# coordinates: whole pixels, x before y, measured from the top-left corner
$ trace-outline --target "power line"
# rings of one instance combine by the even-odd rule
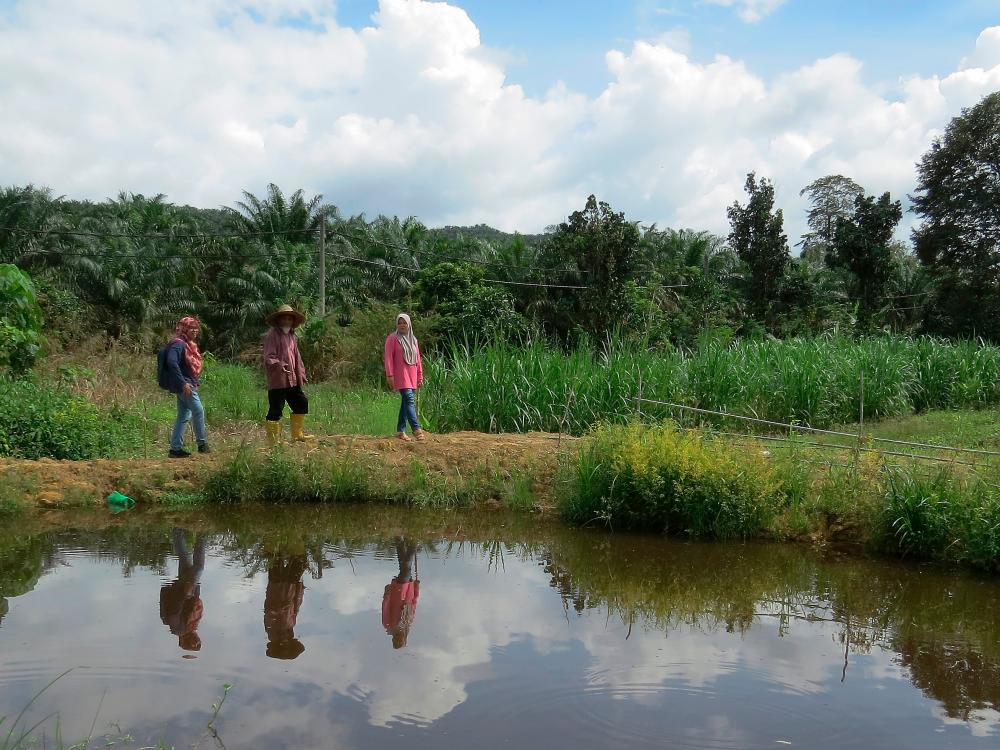
[[[442,260],[464,263],[475,263],[489,266],[497,268],[504,268],[512,270],[533,271],[542,271],[554,273],[570,273],[589,274],[592,272],[584,269],[562,268],[543,268],[510,264],[478,258],[469,257],[465,258],[455,256],[438,254],[427,250],[417,250],[414,254],[419,254],[429,257],[433,260],[444,259]]]
[[[99,232],[79,230],[53,229],[35,229],[16,227],[0,227],[0,231],[43,236],[49,235],[90,237],[95,238],[159,239],[183,239],[240,238],[266,236],[278,236],[294,234],[315,234],[319,229],[298,229],[243,232],[222,232],[180,233],[176,234],[155,232],[135,233],[113,232]]]
[[[341,259],[364,264],[404,271],[412,273],[419,273],[421,269],[412,267],[389,263],[388,261],[364,259],[342,254],[334,253],[328,251],[328,254]],[[516,286],[566,289],[585,290],[590,288],[586,286],[508,281],[505,280],[484,278],[482,282]]]
[[[885,299],[905,299],[909,298],[926,296],[932,293],[931,291],[924,291],[924,292],[902,295],[897,295],[885,297]]]

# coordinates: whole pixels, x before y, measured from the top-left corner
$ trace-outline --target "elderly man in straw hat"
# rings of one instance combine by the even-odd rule
[[[308,400],[301,387],[307,382],[305,369],[294,330],[305,321],[305,316],[288,305],[282,305],[267,317],[266,321],[271,327],[263,340],[263,358],[267,382],[269,408],[265,424],[268,442],[273,448],[281,439],[281,419],[286,401],[291,409],[291,438],[296,441],[304,441],[313,438],[304,431],[305,416],[308,412]]]

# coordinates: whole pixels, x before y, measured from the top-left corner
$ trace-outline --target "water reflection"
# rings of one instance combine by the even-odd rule
[[[304,595],[305,585],[301,579],[308,566],[306,554],[285,555],[274,553],[267,558],[267,584],[264,602],[264,626],[268,640],[266,651],[266,656],[277,659],[293,660],[303,653],[305,646],[295,637],[294,630]]]
[[[382,604],[382,624],[387,634],[391,636],[393,649],[399,649],[405,647],[409,633],[415,617],[420,591],[420,581],[415,575],[417,546],[414,541],[401,538],[395,540],[395,549],[399,568],[399,572],[384,589]]]
[[[171,582],[162,586],[160,592],[160,617],[163,623],[169,626],[171,633],[177,636],[180,648],[187,651],[200,651],[202,644],[197,629],[203,615],[200,580],[205,564],[206,539],[202,534],[196,537],[193,551],[188,549],[185,531],[174,527],[171,531],[171,539],[178,564],[177,577]]]
[[[182,744],[224,680],[238,683],[221,721],[238,746],[382,748],[398,740],[409,747],[569,744],[578,747],[773,747],[779,739],[814,747],[980,747],[1000,731],[1000,583],[935,570],[856,558],[824,557],[797,546],[685,544],[638,536],[616,536],[461,517],[444,531],[436,517],[406,512],[338,509],[334,512],[282,512],[282,519],[249,516],[194,517],[173,528],[123,523],[99,532],[49,532],[12,538],[0,544],[0,591],[13,605],[0,625],[0,716],[20,707],[44,678],[77,664],[95,665],[74,690],[111,688],[119,719],[140,730],[168,727],[165,739]],[[71,714],[75,691],[58,685],[46,706],[88,726],[92,716]],[[198,661],[179,661],[176,646],[162,637],[166,623],[183,650],[202,650]],[[81,624],[76,644],[66,645],[65,609]],[[145,696],[131,695],[132,678],[156,675]],[[161,577],[176,558],[177,576],[165,586]],[[421,595],[419,637],[410,638]],[[262,608],[267,647],[260,644]],[[160,612],[149,606],[160,589]],[[106,612],[130,612],[109,622]]]

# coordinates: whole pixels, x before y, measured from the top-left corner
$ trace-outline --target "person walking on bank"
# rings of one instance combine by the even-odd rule
[[[161,351],[158,365],[160,385],[177,397],[177,415],[171,435],[169,456],[173,458],[184,458],[192,455],[184,449],[184,433],[187,422],[192,421],[199,453],[209,453],[204,408],[198,392],[203,361],[197,342],[200,332],[200,323],[195,317],[184,317],[176,325],[174,338]]]
[[[294,330],[305,321],[305,316],[288,305],[283,305],[267,317],[267,322],[271,327],[263,341],[263,357],[267,383],[269,408],[265,424],[268,442],[271,447],[275,446],[281,439],[281,421],[286,401],[292,412],[290,419],[292,440],[305,441],[314,438],[304,432],[304,421],[308,411],[308,400],[301,387],[308,381]]]
[[[417,440],[424,440],[426,435],[419,422],[415,402],[415,393],[423,384],[423,374],[421,357],[418,342],[413,332],[410,317],[403,312],[396,316],[396,331],[388,335],[384,349],[384,368],[389,387],[401,394],[401,403],[397,426],[397,437],[404,441],[411,441],[405,431],[408,422]]]

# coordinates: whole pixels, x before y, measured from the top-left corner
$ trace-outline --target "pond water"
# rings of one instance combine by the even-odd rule
[[[399,509],[247,509],[225,512],[68,519],[56,528],[5,528],[0,536],[0,715],[14,716],[51,678],[71,668],[28,709],[30,724],[55,711],[66,740],[94,734],[130,734],[136,742],[238,748],[550,748],[997,748],[1000,742],[1000,582],[924,567],[830,554],[796,546],[686,543],[651,537],[571,530],[530,517],[414,513]],[[211,728],[207,725],[226,682],[234,685]],[[51,745],[56,719],[42,724]]]

